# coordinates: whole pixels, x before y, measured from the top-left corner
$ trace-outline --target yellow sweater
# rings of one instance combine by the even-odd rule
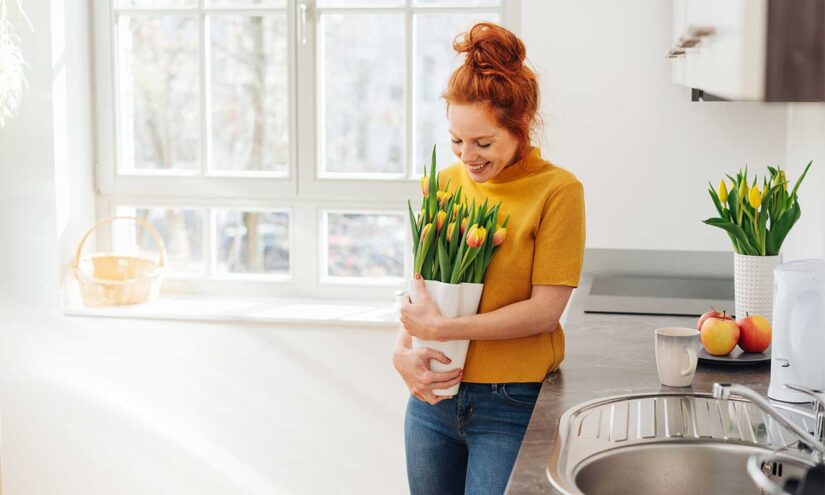
[[[492,205],[500,201],[499,223],[510,213],[506,239],[494,256],[485,274],[485,285],[478,313],[485,313],[530,298],[532,285],[550,285],[579,286],[585,240],[585,217],[583,187],[573,174],[542,159],[538,148],[533,148],[526,157],[501,171],[496,177],[482,184],[474,182],[461,162],[440,171],[439,187],[443,188],[449,179],[451,192],[462,186],[462,194],[470,201],[475,197],[477,205],[487,197]],[[556,370],[564,358],[564,335],[560,324],[553,332],[513,339],[471,341],[464,369],[464,382],[481,383],[541,382],[548,372]]]

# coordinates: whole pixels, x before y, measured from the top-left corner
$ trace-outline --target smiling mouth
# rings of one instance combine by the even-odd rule
[[[483,170],[490,162],[488,161],[478,165],[476,165],[466,164],[467,168],[472,172],[477,173]]]

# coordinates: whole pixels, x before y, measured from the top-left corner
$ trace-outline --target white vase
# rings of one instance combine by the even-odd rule
[[[734,253],[735,312],[736,318],[742,318],[748,315],[760,315],[766,318],[769,322],[772,321],[773,291],[774,287],[774,270],[781,262],[781,255],[771,256],[756,256],[742,255]]]
[[[448,284],[438,281],[426,280],[425,284],[427,291],[444,317],[451,318],[476,314],[483,289],[483,284],[475,283]],[[436,372],[442,372],[464,367],[470,340],[436,341],[423,340],[413,337],[413,348],[428,348],[442,352],[450,359],[451,363],[446,365],[433,359],[429,362],[430,370]],[[438,396],[453,396],[458,393],[459,383],[447,389],[434,389],[434,394]],[[410,293],[413,303],[418,301],[414,284]]]

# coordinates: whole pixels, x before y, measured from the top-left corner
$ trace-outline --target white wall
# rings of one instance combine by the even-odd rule
[[[788,120],[788,133],[786,167],[791,184],[795,184],[809,161],[814,161],[799,190],[799,203],[803,214],[786,239],[782,249],[784,261],[808,258],[825,258],[825,187],[825,121],[825,103],[798,103],[789,105]]]
[[[731,173],[748,163],[751,170],[784,161],[786,136],[786,104],[691,102],[689,89],[671,83],[670,66],[663,53],[671,46],[671,1],[657,0],[596,1],[566,0],[522,0],[522,33],[529,57],[540,73],[544,104],[545,130],[542,146],[544,156],[577,174],[586,190],[588,248],[695,250],[731,250],[729,238],[721,230],[701,224],[701,220],[717,215],[706,190],[709,181],[716,185],[726,172]]]
[[[54,178],[53,161],[54,152],[52,116],[52,78],[50,50],[49,7],[47,2],[28,3],[27,10],[37,29],[36,33],[29,32],[21,22],[17,24],[24,55],[30,65],[27,74],[29,88],[24,95],[19,116],[0,130],[0,210],[4,214],[0,226],[0,259],[4,263],[0,288],[0,299],[5,301],[38,300],[52,300],[56,295],[57,281],[58,250],[55,240]]]

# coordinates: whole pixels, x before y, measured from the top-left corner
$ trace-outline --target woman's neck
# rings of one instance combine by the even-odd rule
[[[527,156],[527,150],[517,150],[513,157],[505,167],[506,168],[508,168],[522,160],[523,158]]]

